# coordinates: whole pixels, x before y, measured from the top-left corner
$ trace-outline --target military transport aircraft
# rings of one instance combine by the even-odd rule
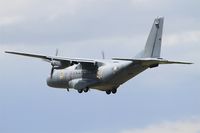
[[[121,85],[130,79],[147,69],[157,67],[161,64],[193,64],[188,62],[172,61],[167,60],[160,57],[161,46],[162,38],[162,34],[164,18],[163,17],[159,17],[154,20],[153,25],[147,40],[146,45],[143,51],[134,58],[113,58],[109,60],[103,59],[87,59],[71,58],[61,57],[57,56],[58,52],[56,52],[56,56],[50,56],[34,54],[19,52],[5,51],[5,53],[13,54],[31,57],[43,59],[45,61],[50,63],[52,67],[50,75],[47,79],[47,85],[51,87],[67,89],[68,91],[72,88],[76,90],[80,93],[84,92],[88,92],[88,90],[93,89],[104,91],[108,94],[115,94],[120,85]]]

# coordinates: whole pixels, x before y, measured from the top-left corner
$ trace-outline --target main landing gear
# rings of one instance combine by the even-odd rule
[[[117,93],[117,89],[115,88],[111,90],[106,90],[106,94],[110,95],[112,92],[112,94],[116,94]],[[77,93],[83,93],[83,92],[87,93],[89,90],[88,86],[87,88],[83,89],[76,90],[79,92]]]
[[[78,93],[82,93],[83,91],[84,90],[80,89],[79,88]]]
[[[106,94],[110,95],[111,93],[116,94],[117,93],[117,89],[111,89],[113,90],[108,90],[107,89]]]
[[[79,93],[85,92],[86,94],[89,90],[88,86],[87,88],[83,89],[79,89],[78,92]]]

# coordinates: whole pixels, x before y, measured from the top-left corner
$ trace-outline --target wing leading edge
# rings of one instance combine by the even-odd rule
[[[38,58],[51,63],[51,61],[60,61],[62,65],[63,64],[66,67],[70,66],[72,64],[78,64],[78,63],[82,64],[83,68],[84,66],[86,70],[87,68],[87,66],[91,68],[91,66],[96,66],[98,62],[94,60],[86,59],[80,59],[68,58],[56,56],[49,56],[37,54],[33,54],[20,52],[9,51],[5,51],[5,53],[18,55],[23,56],[35,58]],[[102,62],[101,63],[102,65]]]

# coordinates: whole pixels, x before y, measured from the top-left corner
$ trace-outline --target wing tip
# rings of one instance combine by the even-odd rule
[[[190,65],[195,63],[192,62],[182,61],[178,61],[176,62],[175,60],[175,63],[180,64],[185,64]]]
[[[191,65],[195,63],[190,62],[186,62],[186,64]]]
[[[13,53],[17,53],[19,52],[11,51],[4,51],[4,53],[8,53],[13,54]]]

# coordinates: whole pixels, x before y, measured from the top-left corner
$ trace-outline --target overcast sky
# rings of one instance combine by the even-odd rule
[[[1,64],[0,75],[0,132],[5,133],[52,133],[57,132],[64,133],[68,132],[79,133],[160,133],[200,133],[200,86],[199,82],[200,78],[200,14],[200,1],[194,0],[187,1],[179,0],[72,0],[0,0],[0,60]],[[72,57],[95,58],[101,58],[101,50],[105,51],[106,58],[117,57],[125,57],[129,58],[134,57],[137,53],[143,49],[153,21],[158,16],[165,16],[162,51],[162,57],[174,60],[190,61],[196,63],[192,65],[167,65],[154,69],[150,69],[141,74],[120,87],[117,94],[108,96],[105,93],[93,90],[86,94],[79,94],[73,90],[69,93],[64,90],[49,88],[46,84],[46,78],[50,72],[50,65],[40,60],[4,54],[4,50],[11,50],[51,55],[55,54],[55,49],[58,48],[60,56]]]

